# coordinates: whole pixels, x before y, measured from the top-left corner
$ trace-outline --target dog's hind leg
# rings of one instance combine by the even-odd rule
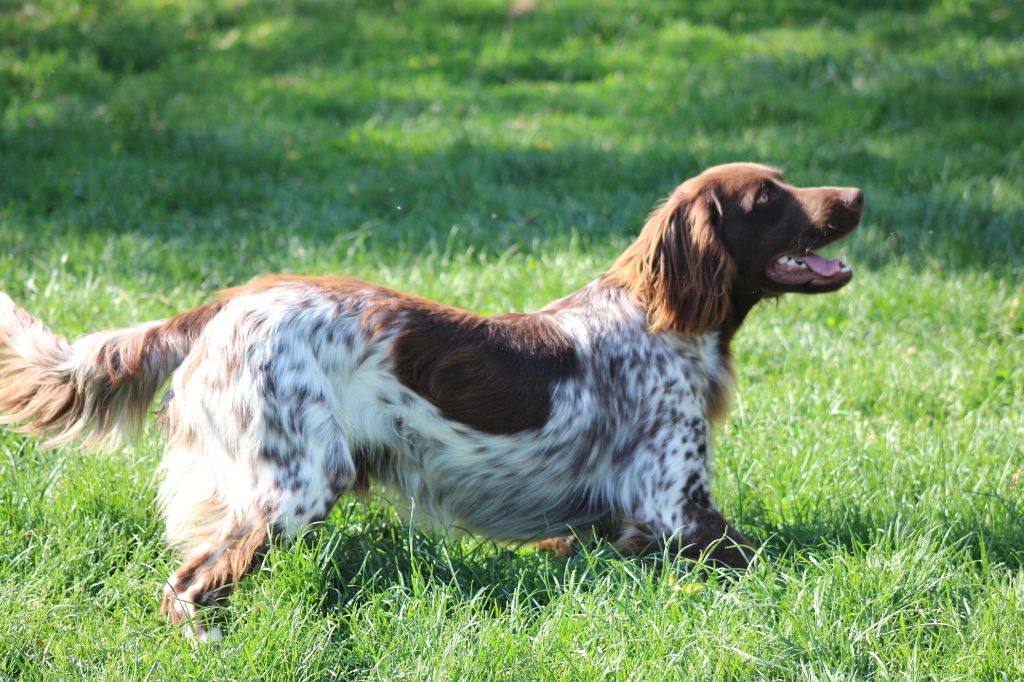
[[[180,566],[166,581],[161,612],[169,616],[172,622],[182,626],[186,635],[194,634],[201,642],[221,640],[221,632],[212,613],[202,613],[201,608],[220,605],[228,596],[237,582],[259,562],[268,545],[272,525],[254,518],[234,526],[227,526],[218,534],[211,536],[208,541],[191,549]]]
[[[351,489],[355,474],[341,473],[335,468],[329,478],[326,474],[313,475],[308,456],[284,478],[275,475],[270,485],[258,485],[252,490],[249,503],[239,508],[236,501],[226,499],[231,492],[219,492],[212,504],[200,505],[184,511],[185,519],[181,518],[173,507],[167,509],[169,534],[174,542],[185,548],[183,563],[168,579],[164,591],[162,610],[176,624],[182,625],[185,632],[205,642],[220,639],[221,634],[213,611],[203,608],[221,606],[241,579],[259,564],[271,540],[289,542],[310,525],[325,519],[340,495]],[[344,443],[340,443],[337,453],[352,462]]]
[[[212,610],[202,608],[222,605],[239,580],[258,565],[271,539],[289,541],[313,523],[324,520],[340,496],[352,489],[356,479],[356,469],[337,416],[325,406],[315,407],[307,404],[293,419],[290,413],[275,416],[270,423],[282,421],[295,427],[286,432],[263,427],[256,438],[240,440],[249,447],[226,450],[223,443],[208,442],[200,446],[197,439],[182,438],[183,427],[177,428],[162,467],[166,475],[161,491],[169,542],[185,551],[183,562],[166,582],[162,612],[204,641],[219,639],[221,634]]]
[[[334,386],[321,368],[317,354],[300,332],[302,318],[287,326],[266,323],[229,309],[220,326],[210,328],[174,376],[173,393],[162,415],[169,428],[169,447],[161,467],[165,476],[159,492],[170,544],[182,551],[183,562],[167,581],[163,609],[176,623],[190,622],[199,639],[216,639],[220,633],[199,607],[221,605],[241,578],[258,565],[269,541],[292,539],[306,527],[327,517],[339,497],[355,485],[356,471]]]

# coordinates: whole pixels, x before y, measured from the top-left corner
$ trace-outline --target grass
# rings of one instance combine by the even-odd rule
[[[858,272],[853,285],[832,296],[791,298],[758,308],[737,339],[738,390],[729,423],[718,433],[717,495],[727,514],[777,561],[744,575],[692,572],[677,564],[622,560],[604,547],[567,561],[470,539],[446,541],[423,535],[381,501],[342,503],[322,529],[290,548],[277,546],[226,607],[227,639],[219,650],[190,646],[157,615],[157,597],[175,558],[165,549],[153,499],[161,436],[152,427],[138,445],[106,456],[39,448],[35,440],[0,432],[0,679],[1021,679],[1024,674],[1024,149],[1024,13],[1013,1],[832,2],[539,2],[518,14],[500,0],[363,2],[220,0],[45,2],[0,4],[0,288],[68,335],[165,316],[207,299],[214,290],[272,271],[352,274],[486,313],[534,309],[595,277],[629,241],[654,201],[706,165],[733,159],[780,164],[796,184],[857,184],[868,193],[865,225],[842,246]]]

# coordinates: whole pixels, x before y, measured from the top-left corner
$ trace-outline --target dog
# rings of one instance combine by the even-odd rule
[[[741,569],[754,557],[753,545],[718,512],[708,485],[712,458],[711,425],[724,415],[732,383],[730,341],[756,302],[788,292],[817,293],[837,290],[852,280],[851,266],[813,253],[853,231],[862,219],[863,191],[855,188],[799,188],[786,183],[780,170],[740,162],[713,167],[680,185],[649,217],[638,237],[606,272],[586,286],[534,313],[485,317],[351,278],[270,276],[221,293],[217,300],[165,320],[84,336],[71,344],[0,293],[0,412],[3,422],[47,439],[50,446],[79,440],[92,447],[112,447],[136,436],[160,387],[172,379],[157,417],[169,432],[159,496],[169,542],[184,558],[166,583],[162,611],[201,641],[220,639],[220,629],[201,607],[220,604],[276,537],[286,540],[326,517],[341,495],[366,489],[373,480],[438,526],[507,541],[557,539],[576,529],[613,527],[615,547],[626,553],[667,546]]]

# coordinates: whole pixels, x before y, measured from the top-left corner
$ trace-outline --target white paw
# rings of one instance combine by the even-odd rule
[[[181,635],[183,639],[190,640],[197,643],[204,644],[215,644],[221,642],[223,639],[222,631],[218,625],[214,625],[208,628],[201,626],[198,627],[191,623],[186,623],[181,626]]]
[[[215,643],[223,640],[223,636],[220,628],[216,624],[200,634],[199,641],[205,643]]]

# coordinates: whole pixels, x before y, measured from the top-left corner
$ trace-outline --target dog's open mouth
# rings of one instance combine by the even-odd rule
[[[780,256],[766,267],[766,276],[776,283],[788,286],[796,286],[809,285],[814,287],[843,285],[852,279],[853,272],[851,267],[847,264],[844,257],[832,259],[822,257],[812,252],[807,252],[801,255],[791,254]]]

